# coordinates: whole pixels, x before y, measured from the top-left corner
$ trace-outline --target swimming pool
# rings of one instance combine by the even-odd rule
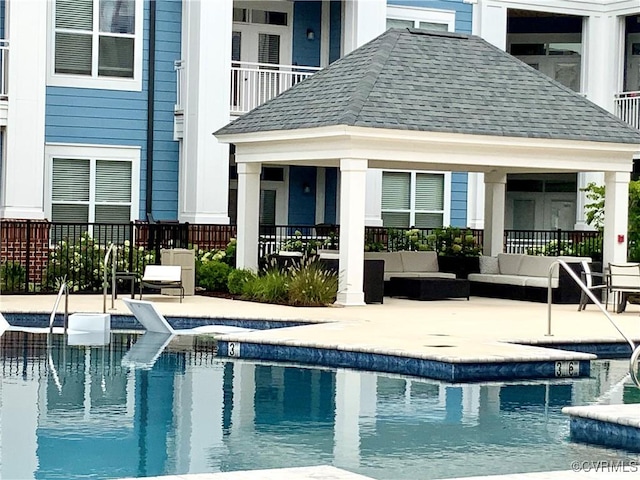
[[[46,335],[8,332],[0,338],[2,373],[0,396],[0,478],[97,478],[209,472],[329,464],[378,479],[430,479],[460,476],[548,470],[569,470],[573,461],[638,461],[638,454],[569,442],[569,420],[560,411],[563,406],[593,403],[640,403],[640,392],[630,385],[618,384],[626,372],[627,361],[594,361],[591,377],[582,380],[470,384],[452,384],[366,372],[311,368],[222,359],[215,356],[215,341],[204,337],[176,338],[145,370],[123,367],[123,358],[140,337],[136,334],[113,334],[111,343],[103,347],[67,346],[62,336],[52,336],[49,348]]]

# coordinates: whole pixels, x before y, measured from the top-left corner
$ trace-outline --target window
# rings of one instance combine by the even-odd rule
[[[414,7],[392,6],[387,6],[387,29],[392,28],[417,28],[429,30],[444,31],[454,31],[455,27],[455,11],[431,9]]]
[[[140,150],[135,148],[88,147],[80,146],[47,146],[47,155],[50,167],[49,183],[50,201],[47,217],[54,222],[85,223],[127,223],[136,217],[139,175],[138,171]]]
[[[382,185],[382,218],[384,227],[406,227],[431,228],[442,227],[447,221],[445,210],[448,183],[445,178],[450,174],[411,172],[383,172]]]
[[[142,0],[57,0],[53,3],[52,28],[53,33],[49,84],[53,85],[130,90],[141,90],[142,54]]]

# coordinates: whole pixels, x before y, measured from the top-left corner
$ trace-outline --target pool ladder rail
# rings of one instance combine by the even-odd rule
[[[65,298],[64,307],[64,314],[63,329],[65,334],[67,333],[68,323],[68,311],[69,287],[65,276],[61,281],[61,285],[58,292],[54,306],[50,316],[49,325],[49,334],[53,333],[53,328],[56,314],[63,294]]]
[[[105,254],[103,266],[103,313],[107,312],[108,270],[109,261],[111,260],[112,283],[111,288],[111,305],[110,310],[115,310],[116,281],[116,255],[115,253],[116,245],[111,242]]]
[[[548,279],[547,313],[548,315],[547,336],[553,336],[552,331],[551,313],[552,311],[552,279],[554,270],[557,264],[565,269],[575,282],[588,297],[601,311],[619,333],[630,346],[632,351],[629,367],[629,374],[636,387],[640,388],[640,379],[638,375],[638,362],[640,359],[640,345],[636,345],[619,327],[602,304],[588,287],[582,281],[569,265],[563,260],[558,259],[549,266]]]

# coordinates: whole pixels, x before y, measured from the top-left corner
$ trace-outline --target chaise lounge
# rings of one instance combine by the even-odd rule
[[[180,292],[180,302],[182,302],[184,295],[184,289],[181,276],[182,274],[182,269],[180,266],[164,265],[146,265],[140,284],[140,300],[142,300],[143,288],[146,287],[161,290],[167,288],[177,288]]]

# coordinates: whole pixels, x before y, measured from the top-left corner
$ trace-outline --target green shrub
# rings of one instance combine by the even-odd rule
[[[26,271],[25,267],[18,261],[6,261],[0,265],[0,291],[4,293],[11,293],[23,291],[25,285]]]
[[[441,256],[478,257],[481,253],[481,248],[472,230],[449,226],[435,229],[432,234],[427,236],[428,250],[435,250]]]
[[[227,264],[220,261],[210,261],[200,265],[197,270],[198,285],[208,291],[227,291],[227,282],[231,268]]]
[[[251,280],[256,276],[252,271],[244,269],[232,269],[228,276],[227,285],[229,293],[236,295],[242,294],[246,283]]]
[[[266,303],[287,304],[287,295],[290,276],[288,272],[270,268],[265,273],[246,282],[243,291],[243,298]]]
[[[337,274],[323,269],[317,262],[303,263],[300,267],[292,269],[291,274],[288,291],[288,304],[298,306],[324,306],[335,302],[338,286],[338,279]]]

